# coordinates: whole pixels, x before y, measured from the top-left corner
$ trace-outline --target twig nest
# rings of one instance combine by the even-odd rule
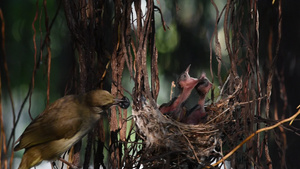
[[[212,161],[222,156],[221,152],[222,142],[226,141],[227,133],[233,133],[231,125],[234,125],[235,121],[233,117],[233,113],[240,104],[238,101],[238,96],[242,87],[242,81],[238,77],[233,80],[234,85],[230,85],[232,88],[232,94],[224,96],[223,91],[225,91],[224,87],[229,86],[227,83],[231,77],[229,76],[220,93],[220,99],[214,103],[206,107],[206,111],[208,115],[205,123],[194,125],[183,124],[165,116],[152,104],[145,101],[141,109],[133,106],[133,110],[132,113],[137,127],[146,146],[142,157],[142,164],[146,167],[158,167],[161,165],[170,165],[166,168],[179,168],[177,167],[185,168],[189,168],[191,163],[198,165],[211,165]],[[221,140],[221,134],[223,140]]]
[[[194,161],[201,164],[209,165],[212,159],[216,157],[220,157],[220,148],[221,142],[220,137],[221,133],[214,124],[209,124],[189,125],[178,122],[168,118],[162,115],[160,111],[152,106],[146,101],[142,109],[138,110],[134,108],[132,113],[136,124],[139,130],[140,134],[144,137],[144,141],[146,145],[146,149],[149,150],[152,157],[154,160],[156,155],[164,158],[163,154],[170,154],[172,153],[182,156],[183,159],[190,161]]]

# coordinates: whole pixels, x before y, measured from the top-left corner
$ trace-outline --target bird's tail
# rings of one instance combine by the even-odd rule
[[[42,162],[41,154],[39,152],[35,152],[34,149],[28,149],[28,151],[27,149],[23,155],[22,160],[20,164],[18,169],[30,169],[32,167],[37,165]]]

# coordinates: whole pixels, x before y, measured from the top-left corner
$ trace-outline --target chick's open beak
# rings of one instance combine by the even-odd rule
[[[189,73],[189,71],[191,64],[190,64],[185,71],[185,73]]]

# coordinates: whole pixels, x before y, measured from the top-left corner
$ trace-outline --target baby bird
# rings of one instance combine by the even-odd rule
[[[60,98],[50,105],[36,118],[29,124],[19,139],[19,143],[15,146],[14,151],[17,151],[26,148],[20,164],[19,169],[28,169],[39,164],[44,160],[53,161],[59,159],[62,154],[67,151],[77,142],[93,128],[97,121],[101,118],[101,114],[114,105],[118,105],[125,110],[130,104],[128,98],[124,97],[121,99],[116,99],[110,92],[103,90],[96,90],[80,95],[70,95]]]
[[[199,95],[199,97],[198,104],[192,108],[189,112],[189,113],[188,117],[184,118],[182,121],[183,123],[196,125],[197,124],[202,121],[205,121],[205,118],[207,114],[204,107],[205,99],[206,94],[208,93],[212,86],[212,84],[207,78],[205,74],[206,73],[202,73],[201,78],[200,76],[199,82],[196,86],[195,88],[197,91]]]
[[[180,95],[178,97],[174,97],[170,102],[162,104],[159,108],[160,112],[164,114],[168,114],[174,119],[178,121],[181,121],[185,114],[185,111],[184,104],[188,97],[190,96],[191,92],[196,85],[197,85],[199,81],[200,80],[192,77],[191,78],[189,74],[190,64],[185,71],[180,76],[178,80],[178,84],[181,91]]]

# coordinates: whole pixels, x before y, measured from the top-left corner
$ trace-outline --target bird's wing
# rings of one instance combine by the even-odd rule
[[[172,105],[178,97],[173,97],[175,98],[171,98],[173,99],[171,100],[167,103],[163,103],[159,108],[159,110],[162,112],[160,113],[166,114],[172,112],[170,111],[174,111]]]
[[[21,135],[19,144],[15,147],[15,151],[25,148],[28,148],[36,145],[63,138],[70,138],[76,134],[80,129],[82,124],[82,120],[79,114],[85,109],[78,107],[78,100],[73,96],[68,96],[63,98],[56,101],[48,107],[47,107],[43,113],[34,120],[31,123],[25,130],[23,134]]]

